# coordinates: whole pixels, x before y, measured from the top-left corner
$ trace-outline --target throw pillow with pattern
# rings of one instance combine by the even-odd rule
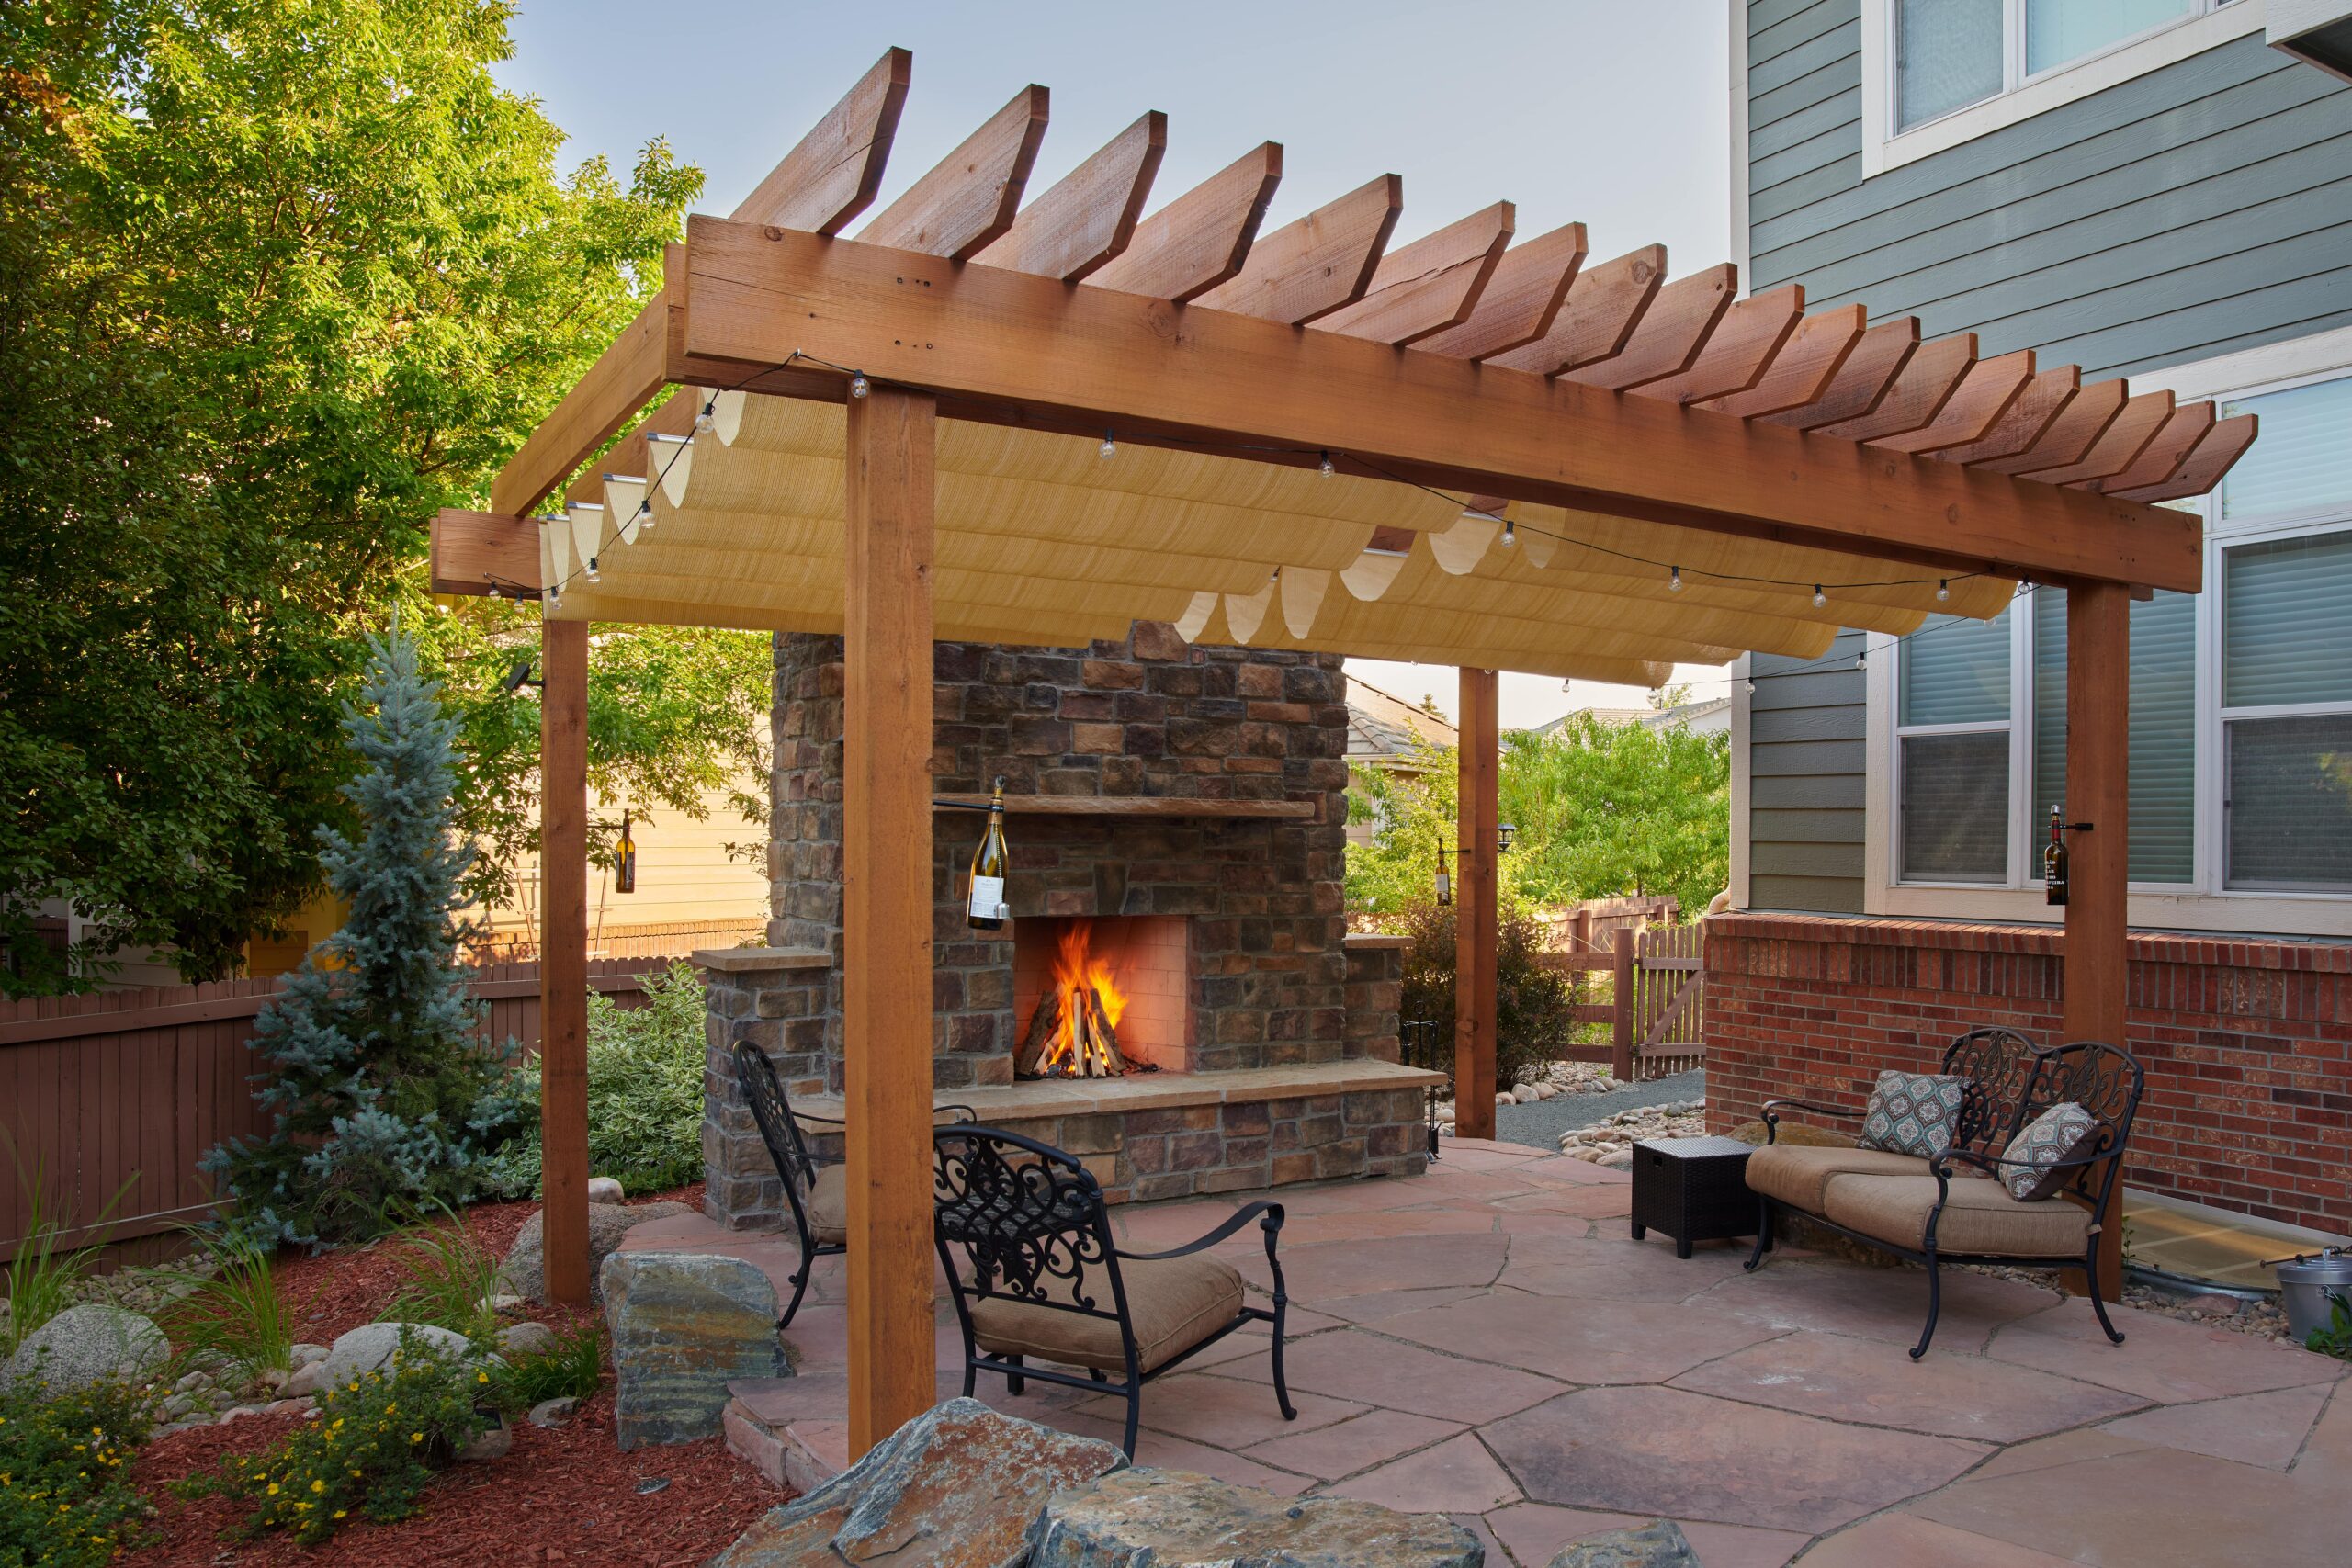
[[[1929,1159],[1947,1151],[1952,1144],[1967,1080],[1957,1075],[1911,1074],[1890,1070],[1881,1072],[1866,1109],[1859,1146]]]
[[[2023,1130],[2004,1153],[2004,1159],[2018,1163],[2002,1167],[2002,1178],[2012,1196],[2024,1202],[2050,1199],[2063,1190],[2082,1168],[2052,1168],[2061,1161],[2092,1152],[2098,1134],[2098,1123],[2080,1104],[2062,1101],[2043,1112]]]

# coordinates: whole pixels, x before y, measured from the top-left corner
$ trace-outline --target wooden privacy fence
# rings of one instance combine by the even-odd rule
[[[1622,930],[1639,930],[1650,926],[1671,926],[1679,917],[1679,902],[1671,894],[1590,899],[1548,908],[1543,914],[1550,932],[1549,949],[1558,952],[1607,954],[1612,951],[1614,933]]]
[[[615,959],[665,958],[699,949],[720,948],[763,942],[767,924],[762,918],[738,919],[592,926],[589,934],[589,957]],[[536,960],[539,953],[539,935],[535,926],[486,932],[470,943],[473,962],[511,964]]]
[[[1612,978],[1609,1002],[1578,1004],[1573,1012],[1577,1022],[1607,1022],[1612,1027],[1610,1045],[1574,1045],[1562,1052],[1566,1059],[1609,1062],[1613,1076],[1623,1081],[1657,1077],[1702,1065],[1702,1033],[1703,921],[1684,926],[1618,925],[1611,931],[1605,951],[1567,950],[1544,953],[1538,959],[1546,967],[1570,973],[1608,973]]]
[[[13,1257],[31,1221],[25,1179],[39,1171],[49,1212],[74,1228],[70,1241],[127,1241],[162,1232],[205,1213],[210,1191],[196,1163],[211,1147],[232,1137],[263,1134],[269,1125],[248,1080],[260,1064],[247,1046],[255,1016],[279,990],[283,978],[272,977],[0,1003],[0,1113],[17,1164],[0,1164],[0,1261]],[[540,1033],[537,964],[483,964],[474,969],[473,994],[487,1003],[483,1037],[535,1049]],[[642,999],[640,981],[673,961],[667,956],[591,960],[588,985],[627,1006]]]

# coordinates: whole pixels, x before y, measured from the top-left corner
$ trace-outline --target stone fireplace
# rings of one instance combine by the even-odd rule
[[[1396,1062],[1401,953],[1389,939],[1348,937],[1343,914],[1345,678],[1333,656],[1189,646],[1165,625],[1136,623],[1128,639],[1070,649],[937,644],[932,787],[944,801],[973,805],[1002,776],[1009,802],[1008,927],[978,933],[963,919],[964,881],[985,817],[949,804],[934,816],[933,1071],[938,1098],[1083,1156],[1114,1198],[1158,1198],[1333,1176],[1419,1173],[1423,1075]],[[842,1086],[842,656],[839,637],[786,635],[777,640],[769,947],[707,952],[711,1014],[705,1143],[710,1213],[738,1226],[774,1223],[782,1199],[725,1054],[735,1038],[752,1037],[771,1055],[799,1109],[837,1117]],[[1116,1077],[1070,1077],[1056,1066],[1025,1077],[1024,1048],[1064,953],[1077,942],[1118,993]]]

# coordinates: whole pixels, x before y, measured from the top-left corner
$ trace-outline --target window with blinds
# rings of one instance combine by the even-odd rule
[[[2131,658],[2128,761],[2129,773],[2128,874],[2134,883],[2188,885],[2195,879],[2196,599],[2190,595],[2161,592],[2152,600],[2132,604],[2130,614]],[[2066,597],[2064,591],[2044,587],[2033,593],[2033,782],[2029,825],[2045,822],[2052,805],[2064,807],[2066,784]]]
[[[1987,623],[1949,616],[1934,616],[1903,644],[1898,680],[1898,739],[1902,828],[1898,875],[1906,880],[2000,885],[2009,881],[2011,615],[2007,612]]]
[[[2225,886],[2248,889],[2352,892],[2352,528],[2230,547],[2223,554],[2222,715],[2225,754]],[[2257,475],[2256,485],[2275,482],[2274,476]]]

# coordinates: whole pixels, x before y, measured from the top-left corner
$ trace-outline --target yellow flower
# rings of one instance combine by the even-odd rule
[[[324,1489],[324,1483],[322,1480],[313,1480],[311,1489],[313,1494],[322,1493]]]
[[[266,1495],[277,1495],[280,1489],[278,1484],[273,1482],[266,1485]]]
[[[485,1371],[478,1373],[478,1382],[486,1383],[490,1381]]]
[[[411,1440],[413,1443],[422,1441],[422,1432],[412,1432]]]
[[[332,1517],[337,1519],[345,1518],[348,1510],[339,1509],[334,1511]]]

